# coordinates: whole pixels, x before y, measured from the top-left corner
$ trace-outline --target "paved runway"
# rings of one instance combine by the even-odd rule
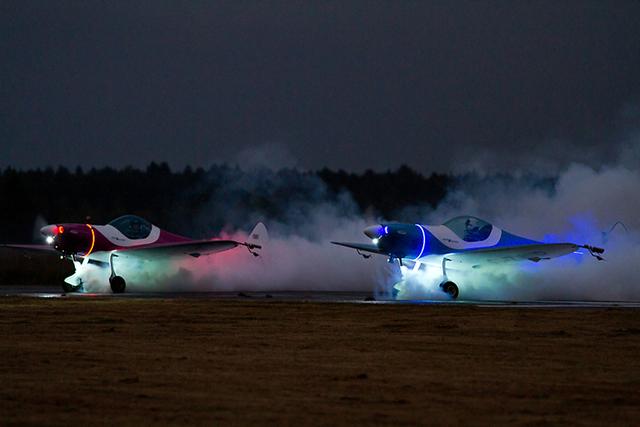
[[[288,301],[331,302],[361,304],[399,304],[422,305],[454,306],[467,305],[482,307],[512,308],[640,308],[640,301],[507,301],[449,300],[384,300],[376,299],[371,293],[357,292],[300,291],[274,292],[155,292],[117,294],[103,293],[63,293],[55,286],[0,286],[0,297],[67,298],[74,298],[163,299],[181,298],[204,299],[230,299],[241,300],[246,299],[272,301]]]

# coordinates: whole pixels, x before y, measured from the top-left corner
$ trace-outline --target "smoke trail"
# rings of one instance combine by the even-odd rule
[[[451,271],[449,276],[460,285],[461,297],[471,299],[537,300],[542,299],[617,300],[640,300],[640,287],[638,283],[640,272],[640,228],[638,187],[640,189],[640,171],[626,166],[610,166],[597,170],[587,166],[574,164],[561,173],[555,185],[551,190],[526,181],[508,185],[499,180],[486,179],[478,185],[459,189],[448,196],[447,200],[434,211],[426,212],[426,217],[437,223],[459,214],[473,214],[491,221],[496,225],[514,233],[547,242],[592,243],[606,248],[605,261],[600,263],[587,254],[575,254],[538,263],[505,264],[471,271]],[[433,297],[439,277],[432,276],[413,277],[400,286],[402,298]],[[617,220],[628,226],[628,232],[621,228],[606,233]]]
[[[289,169],[271,169],[263,166],[269,162],[267,149],[258,149],[256,157],[243,152],[241,158],[242,167],[213,168],[195,191],[204,194],[208,201],[206,206],[189,219],[191,228],[203,238],[215,236],[243,242],[247,240],[247,232],[259,221],[265,222],[271,236],[257,259],[242,247],[200,258],[177,257],[166,260],[138,262],[117,258],[118,274],[127,278],[127,291],[310,291],[314,290],[337,291],[372,291],[378,283],[384,283],[388,268],[384,258],[373,257],[365,261],[354,252],[331,244],[330,240],[347,240],[358,241],[364,238],[362,231],[373,219],[364,219],[349,193],[333,194],[315,173],[302,173]],[[108,272],[90,265],[82,268],[84,289],[90,291],[108,291]],[[285,161],[288,157],[277,150],[278,162]]]
[[[260,258],[255,258],[242,248],[197,259],[173,259],[168,262],[156,262],[121,264],[130,291],[191,290],[203,291],[222,290],[244,291],[311,290],[372,291],[388,292],[397,280],[397,267],[390,267],[381,256],[364,260],[351,251],[328,244],[330,240],[363,241],[362,229],[382,219],[363,216],[348,193],[333,194],[315,174],[302,174],[286,169],[269,169],[268,149],[260,149],[254,157],[247,152],[242,155],[241,167],[218,169],[206,178],[199,189],[210,203],[190,220],[190,225],[204,236],[212,236],[212,230],[222,230],[221,236],[243,241],[248,236],[240,230],[248,230],[258,221],[264,221],[270,230],[271,237]],[[479,216],[510,232],[547,242],[590,243],[606,247],[606,262],[598,262],[587,254],[576,254],[538,263],[525,262],[469,271],[451,270],[449,276],[460,285],[461,298],[474,299],[537,300],[541,299],[624,300],[640,299],[640,287],[636,284],[640,266],[640,196],[640,162],[629,162],[640,152],[637,138],[621,143],[618,163],[597,169],[579,164],[570,165],[554,179],[540,181],[523,175],[517,179],[486,178],[465,180],[435,209],[412,207],[398,212],[398,219],[427,224],[439,224],[454,216],[467,214]],[[423,276],[410,278],[401,284],[400,298],[446,298],[437,286],[441,273],[436,267]],[[105,271],[87,265],[92,272],[84,285],[91,290],[107,290]],[[628,234],[619,229],[605,236],[602,232],[620,220],[629,228]],[[289,156],[278,151],[278,164],[292,162]],[[263,208],[246,209],[257,204]]]

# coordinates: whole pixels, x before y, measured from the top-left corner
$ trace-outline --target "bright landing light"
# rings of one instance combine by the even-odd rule
[[[48,244],[52,244],[54,240],[52,236],[47,236],[46,239],[46,243]]]
[[[372,238],[372,243],[375,245],[377,245],[379,241],[379,239],[378,238],[374,238],[373,240]]]

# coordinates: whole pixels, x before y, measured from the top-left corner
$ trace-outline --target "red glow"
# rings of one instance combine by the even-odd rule
[[[57,228],[57,234],[63,234],[64,232],[64,227],[61,225],[60,224]]]

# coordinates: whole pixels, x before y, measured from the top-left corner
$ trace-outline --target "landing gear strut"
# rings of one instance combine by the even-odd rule
[[[453,282],[448,279],[446,272],[446,262],[451,260],[445,257],[442,262],[442,266],[443,280],[440,285],[441,289],[453,299],[457,298],[459,294],[459,289],[457,285]]]
[[[109,261],[111,273],[109,280],[110,286],[113,293],[124,293],[126,286],[126,282],[124,278],[120,276],[116,275],[114,268],[113,262],[113,258],[118,256],[113,253],[110,254]]]
[[[74,275],[64,280],[62,284],[62,288],[64,293],[84,292],[83,281],[81,277],[77,277],[75,273]],[[73,262],[76,272],[77,272],[80,267],[82,262],[77,259],[75,255],[71,255],[66,257],[65,257]],[[77,283],[73,284],[74,280]]]

